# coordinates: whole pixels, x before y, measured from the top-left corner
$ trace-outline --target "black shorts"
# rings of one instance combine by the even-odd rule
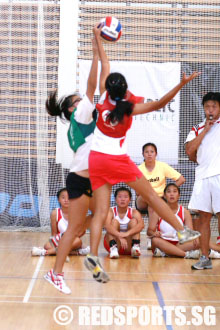
[[[148,205],[146,209],[142,209],[142,210],[137,207],[137,203],[135,199],[135,208],[142,214],[147,214],[148,216]]]
[[[91,184],[89,178],[86,178],[78,175],[72,172],[70,172],[67,177],[66,182],[66,187],[68,192],[69,198],[70,199],[78,198],[79,197],[84,194],[89,197],[92,197],[92,191]]]
[[[137,198],[135,201],[135,208],[142,214],[150,215],[148,213],[148,205],[147,208],[145,209],[140,210],[137,206]],[[165,200],[164,196],[159,197],[166,202],[166,198]]]

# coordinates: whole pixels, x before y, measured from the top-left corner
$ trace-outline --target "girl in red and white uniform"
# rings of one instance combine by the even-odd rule
[[[98,112],[98,118],[93,138],[89,160],[89,173],[95,200],[95,214],[91,226],[90,242],[91,254],[86,257],[85,262],[86,267],[92,272],[94,279],[104,283],[109,279],[108,276],[101,266],[98,257],[98,248],[101,237],[102,228],[107,216],[109,208],[111,189],[113,185],[119,182],[125,182],[146,200],[146,201],[160,216],[168,221],[178,232],[179,238],[183,242],[197,238],[200,234],[183,228],[164,201],[159,198],[152,188],[150,184],[126,153],[126,146],[125,142],[126,134],[132,123],[132,119],[134,115],[142,114],[157,110],[165,106],[179,91],[182,87],[193,79],[199,75],[196,71],[188,77],[184,74],[180,83],[159,100],[141,104],[140,99],[135,97],[128,91],[127,84],[125,77],[119,73],[112,73],[107,76],[102,75],[100,78],[100,91],[101,97],[99,102],[96,107]],[[108,61],[99,37],[97,43],[101,61],[107,63]]]
[[[152,239],[152,248],[153,256],[158,257],[173,256],[182,257],[188,259],[198,259],[200,255],[199,247],[200,248],[199,240],[197,240],[180,245],[178,239],[176,230],[171,226],[164,220],[160,218],[156,219],[152,218],[149,222],[147,233]],[[188,226],[189,228],[193,228],[192,219],[189,211],[182,206],[178,203],[180,196],[180,188],[174,183],[169,183],[165,188],[164,192],[164,196],[167,201],[168,206],[169,206],[177,218],[179,222],[184,224]],[[220,249],[218,245],[213,243],[210,240],[209,248],[210,246],[210,253],[209,251],[210,258],[220,258]]]
[[[196,241],[190,242],[180,245],[178,240],[177,231],[166,221],[161,218],[156,219],[152,218],[149,222],[147,233],[152,239],[152,252],[155,257],[164,256],[174,256],[197,259],[199,258],[198,242]],[[179,222],[183,225],[187,225],[189,228],[193,228],[191,215],[188,210],[178,203],[180,196],[180,188],[174,183],[169,183],[165,188],[164,193],[164,197],[167,201],[168,206],[169,206]]]
[[[104,247],[109,253],[110,258],[113,259],[119,258],[119,255],[130,255],[135,258],[137,258],[141,255],[140,246],[140,233],[144,226],[144,222],[140,213],[135,209],[128,206],[130,202],[132,197],[131,192],[128,188],[124,187],[119,187],[114,194],[115,198],[116,206],[110,208],[105,224],[105,227],[107,232],[104,238]]]
[[[44,246],[44,248],[40,247],[32,247],[32,256],[36,256],[45,255],[43,256],[52,255],[56,255],[57,248],[60,240],[62,236],[66,231],[68,226],[68,216],[69,200],[68,193],[66,188],[61,188],[57,193],[57,197],[60,207],[52,210],[50,217],[51,223],[51,236],[49,240]],[[82,248],[82,241],[79,237],[83,236],[91,221],[91,216],[88,216],[84,225],[82,231],[79,236],[75,238],[72,244],[72,248],[70,254],[81,255],[85,255],[90,252],[90,247]]]

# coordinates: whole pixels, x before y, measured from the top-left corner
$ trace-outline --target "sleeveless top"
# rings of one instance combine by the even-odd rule
[[[61,208],[57,208],[56,211],[57,211],[57,215],[56,219],[57,223],[57,227],[58,233],[59,233],[63,234],[66,230],[68,226],[68,221],[64,218]]]
[[[124,115],[122,122],[117,122],[117,121],[113,123],[107,118],[109,113],[115,108],[116,102],[111,99],[107,91],[105,91],[102,95],[96,107],[98,114],[94,136],[92,142],[91,150],[102,153],[112,155],[123,155],[127,153],[127,150],[125,142],[126,134],[131,126],[133,117],[131,114],[130,116]],[[143,102],[144,98],[142,97],[137,97],[128,90],[126,94],[124,100],[128,101],[134,104],[138,103]]]
[[[157,230],[161,232],[162,236],[162,238],[171,241],[178,241],[178,238],[176,230],[169,224],[164,220],[161,218],[160,218],[157,225]],[[177,220],[182,224],[184,224],[184,207],[181,205],[179,205],[179,207],[175,215],[176,215]]]
[[[132,208],[130,207],[127,208],[127,211],[123,218],[120,218],[118,212],[117,206],[113,207],[112,206],[113,215],[114,213],[114,218],[119,222],[120,226],[120,231],[124,232],[127,231],[128,227],[128,224],[132,218]]]

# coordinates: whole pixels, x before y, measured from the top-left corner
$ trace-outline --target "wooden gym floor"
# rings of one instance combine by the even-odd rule
[[[213,260],[213,270],[191,271],[191,265],[196,261],[177,258],[152,258],[152,252],[146,250],[146,237],[142,234],[142,255],[138,261],[127,256],[122,257],[117,260],[110,260],[101,242],[100,249],[101,262],[112,279],[108,284],[101,284],[93,280],[91,275],[85,268],[83,264],[84,257],[72,256],[69,263],[64,263],[65,278],[72,291],[72,295],[65,295],[57,291],[54,287],[44,280],[43,275],[54,265],[55,257],[31,257],[31,246],[43,246],[49,237],[49,233],[9,232],[0,232],[0,329],[7,330],[26,330],[87,329],[168,329],[193,329],[196,325],[189,325],[196,314],[192,314],[192,306],[198,306],[202,309],[196,319],[199,324],[196,328],[201,329],[220,329],[220,260]],[[73,319],[67,326],[59,325],[55,320],[55,309],[56,309],[69,308],[73,314]],[[156,311],[160,306],[178,307],[183,312],[180,318],[178,313],[172,314],[172,325],[168,321],[168,314],[163,314],[161,326],[158,322],[162,317],[155,318]],[[122,325],[117,325],[117,314],[114,314],[113,319],[104,317],[103,306],[114,311],[120,306],[124,318],[120,319]],[[207,326],[210,319],[207,306],[214,306],[216,315],[216,325]],[[65,322],[69,316],[65,311],[57,312],[56,317],[61,316],[61,321]],[[79,311],[80,307],[89,309],[90,317],[84,318]],[[88,244],[89,238],[86,234],[83,241]],[[94,309],[91,311],[92,306],[99,311],[98,317]],[[143,322],[143,310],[147,312]],[[154,318],[157,325],[152,324]],[[81,317],[83,325],[79,324]],[[90,325],[85,325],[86,319]],[[205,324],[203,317],[206,313]],[[103,317],[101,321],[100,309]],[[182,327],[178,321],[183,322]],[[147,314],[151,318],[146,319]],[[104,323],[110,321],[110,325]]]

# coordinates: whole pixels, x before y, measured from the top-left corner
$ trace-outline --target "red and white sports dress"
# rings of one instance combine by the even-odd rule
[[[132,115],[129,116],[125,115],[122,122],[110,122],[107,118],[108,114],[115,108],[116,102],[110,99],[108,92],[104,92],[100,99],[99,103],[95,106],[98,112],[98,116],[89,158],[89,172],[92,189],[95,190],[103,185],[107,183],[113,185],[120,182],[124,182],[135,181],[137,177],[139,178],[143,176],[141,172],[126,153],[127,151],[125,140],[127,132],[131,126],[132,122]],[[136,97],[130,92],[128,90],[124,99],[134,104],[143,102],[143,97]]]
[[[173,227],[164,220],[161,218],[160,218],[157,225],[157,230],[161,232],[161,237],[166,240],[174,244],[176,244],[178,243],[178,239],[177,232]],[[185,221],[184,220],[184,207],[181,205],[179,205],[179,207],[175,215],[176,215],[177,220],[183,225]]]
[[[130,207],[127,208],[127,211],[123,218],[120,218],[119,213],[118,215],[118,210],[117,206],[113,207],[112,206],[113,215],[114,213],[114,218],[119,222],[120,226],[120,231],[122,232],[126,232],[128,229],[128,225],[130,221],[132,218],[132,208]]]
[[[111,208],[113,212],[114,216],[114,217],[118,222],[119,220],[120,227],[120,231],[122,232],[126,232],[128,229],[128,224],[132,218],[132,208],[130,207],[127,208],[127,211],[123,218],[120,218],[118,214],[117,206]],[[130,255],[131,253],[131,251],[126,251],[121,247],[120,246],[119,253],[121,255]],[[106,239],[106,235],[104,238],[104,242],[103,242],[105,249],[109,252],[110,252],[110,248],[109,244]]]
[[[68,225],[68,221],[64,218],[61,208],[57,208],[56,210],[57,214],[56,218],[57,224],[57,229],[59,235],[59,233],[63,234],[67,229]]]

